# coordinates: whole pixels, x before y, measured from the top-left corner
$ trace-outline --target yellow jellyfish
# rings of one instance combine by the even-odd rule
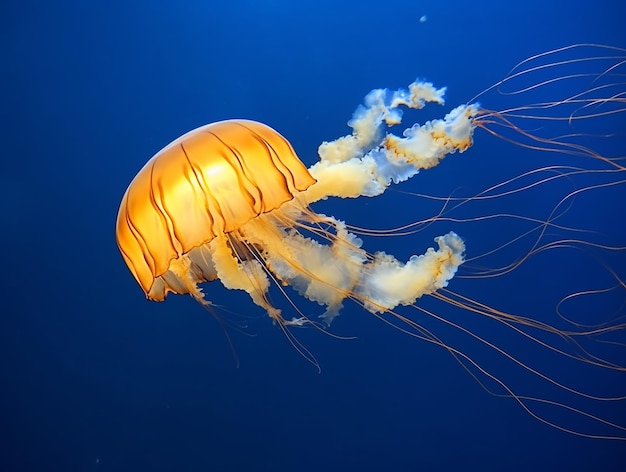
[[[454,231],[435,237],[436,245],[404,262],[385,252],[368,253],[354,228],[335,217],[316,213],[311,205],[328,197],[351,198],[380,196],[393,183],[401,183],[424,169],[435,167],[446,155],[465,152],[472,144],[474,131],[479,127],[495,133],[496,125],[515,129],[532,143],[524,146],[549,148],[581,155],[595,155],[587,149],[564,141],[545,140],[515,126],[511,120],[527,113],[530,107],[491,113],[475,103],[460,105],[441,118],[407,128],[400,137],[387,129],[402,122],[402,107],[420,109],[430,102],[444,104],[445,89],[424,81],[415,81],[405,90],[376,89],[368,94],[349,122],[352,133],[319,146],[319,161],[307,169],[286,139],[267,125],[247,120],[228,120],[202,126],[176,139],[150,159],[131,182],[121,202],[116,225],[117,243],[127,265],[149,300],[163,301],[168,293],[189,294],[206,307],[211,307],[199,284],[219,280],[225,288],[244,291],[291,337],[287,327],[318,323],[292,303],[290,309],[296,316],[285,316],[280,308],[272,304],[268,295],[272,284],[280,288],[288,285],[305,298],[324,307],[320,316],[324,326],[330,326],[348,298],[377,316],[390,315],[412,334],[445,347],[453,354],[497,382],[532,415],[557,428],[588,436],[544,419],[530,410],[527,403],[541,399],[520,396],[458,349],[448,345],[395,308],[402,305],[416,307],[417,299],[428,294],[467,310],[491,317],[521,334],[519,326],[541,330],[567,340],[573,335],[536,320],[500,311],[466,297],[443,292],[465,259],[465,243]],[[621,371],[625,368],[585,352],[569,354],[557,346],[549,349],[589,364]],[[472,334],[475,339],[560,388],[573,391],[517,359],[487,340]],[[581,109],[598,105],[598,100],[576,94],[568,101]],[[626,428],[570,407],[564,407],[623,432]],[[531,252],[539,252],[564,244],[578,244],[574,240],[535,246]],[[596,334],[624,328],[618,325],[588,330]],[[555,169],[560,178],[575,174],[579,169]],[[567,101],[533,105],[539,110],[561,105]],[[623,103],[622,94],[609,98],[605,103]],[[625,169],[614,161],[606,160],[619,173]],[[539,344],[546,345],[541,339],[521,333]],[[543,228],[551,225],[547,221],[537,223]],[[445,323],[439,315],[424,311]],[[468,334],[469,329],[452,325]],[[541,177],[532,186],[542,184]]]
[[[288,320],[284,319],[280,310],[269,303],[267,295],[271,280],[294,287],[302,296],[327,307],[322,317],[328,325],[337,314],[345,297],[353,298],[374,313],[413,303],[421,296],[445,286],[463,261],[464,244],[460,237],[451,232],[436,239],[438,249],[432,248],[404,263],[385,253],[370,256],[342,221],[312,212],[309,204],[330,196],[351,197],[379,195],[393,182],[405,180],[422,168],[432,167],[448,153],[465,150],[471,145],[472,119],[478,109],[474,106],[460,106],[444,118],[407,130],[404,138],[381,134],[382,125],[399,122],[399,104],[421,109],[426,101],[442,101],[444,89],[435,89],[432,84],[415,82],[408,89],[389,94],[382,90],[371,93],[352,121],[354,134],[320,147],[321,160],[309,170],[303,165],[286,139],[268,126],[253,121],[233,120],[209,124],[183,135],[155,155],[136,176],[123,197],[117,221],[117,241],[126,263],[149,299],[160,301],[170,292],[192,295],[203,304],[207,303],[198,284],[219,279],[226,288],[243,290],[280,325],[302,324],[308,321],[304,315]],[[319,235],[326,244],[300,232],[299,227]]]

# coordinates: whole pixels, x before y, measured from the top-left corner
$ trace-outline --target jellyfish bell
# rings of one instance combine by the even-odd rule
[[[202,296],[195,285],[199,281],[211,281],[217,277],[212,257],[202,262],[208,247],[202,246],[217,238],[234,233],[250,219],[273,210],[292,198],[294,193],[310,186],[314,181],[287,141],[272,129],[257,122],[242,120],[232,120],[211,124],[198,128],[182,136],[157,153],[140,171],[129,186],[123,198],[117,220],[117,241],[125,261],[149,299],[161,302],[169,292],[190,293],[200,300]]]

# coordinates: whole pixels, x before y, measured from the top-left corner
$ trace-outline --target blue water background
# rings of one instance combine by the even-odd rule
[[[228,292],[216,284],[205,287],[209,300],[246,316],[248,329],[230,332],[241,365],[237,369],[221,326],[189,297],[170,296],[165,304],[148,302],[124,264],[115,243],[114,224],[120,199],[133,176],[149,157],[177,136],[204,123],[231,118],[248,118],[268,123],[289,139],[307,166],[315,162],[318,144],[350,132],[345,124],[368,90],[378,87],[401,88],[419,76],[448,87],[447,104],[409,115],[419,121],[439,116],[494,83],[519,61],[538,52],[573,43],[593,42],[626,47],[622,1],[372,1],[39,1],[3,2],[2,11],[1,111],[2,163],[0,190],[2,263],[0,317],[0,471],[197,471],[214,470],[281,471],[335,470],[390,471],[468,470],[624,470],[626,446],[623,442],[592,440],[569,435],[539,423],[512,401],[491,396],[444,350],[394,330],[350,303],[332,328],[335,334],[359,339],[339,340],[312,329],[295,332],[320,363],[321,373],[305,361],[244,293]],[[383,228],[425,218],[420,199],[402,192],[447,193],[465,185],[470,193],[514,175],[530,153],[479,131],[473,150],[413,179],[378,201],[323,202],[318,209],[364,227]],[[545,316],[536,306],[547,306],[531,274],[551,272],[556,259],[531,267],[530,276],[513,282],[486,279],[468,286],[467,294],[524,315]],[[387,250],[402,258],[425,251],[434,236],[454,229],[478,247],[503,229],[501,221],[472,230],[448,224],[404,238],[366,240],[369,250]],[[556,396],[517,378],[513,368],[453,330],[439,326],[446,341],[488,363],[517,387],[538,395]],[[611,235],[625,230],[621,202],[600,197],[586,203]],[[515,351],[515,338],[457,313],[457,320]],[[583,380],[574,369],[565,378],[605,391],[603,374]],[[540,350],[529,359],[553,372],[560,372],[559,359],[544,360]],[[625,424],[625,408],[613,405],[599,411]],[[507,108],[507,97],[493,94],[483,104],[492,109]],[[533,214],[544,202],[538,198],[512,210]],[[623,378],[607,381],[606,392],[624,391]],[[446,317],[445,303],[430,308]],[[409,308],[402,313],[429,321]],[[320,307],[302,302],[313,314]],[[555,285],[570,283],[561,274]],[[574,273],[577,283],[588,274]]]

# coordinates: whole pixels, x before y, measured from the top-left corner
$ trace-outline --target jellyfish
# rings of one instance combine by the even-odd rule
[[[315,213],[310,207],[314,202],[331,197],[351,198],[380,195],[393,182],[405,181],[421,169],[433,167],[449,153],[465,151],[471,144],[474,117],[478,109],[475,105],[459,106],[441,119],[407,129],[402,137],[382,133],[386,125],[400,122],[400,105],[418,109],[428,102],[442,102],[444,90],[425,82],[413,82],[406,91],[376,90],[370,93],[351,121],[354,133],[320,146],[320,161],[307,170],[287,140],[269,126],[249,120],[231,120],[208,124],[183,135],[155,155],[136,176],[123,197],[117,221],[117,241],[126,263],[149,299],[161,302],[168,293],[189,294],[204,305],[210,304],[198,284],[218,279],[228,289],[243,290],[281,326],[302,325],[309,320],[304,314],[288,319],[268,301],[267,293],[272,281],[293,287],[299,294],[326,307],[321,319],[329,326],[338,314],[346,297],[356,300],[367,310],[376,313],[413,303],[421,296],[446,286],[464,259],[464,241],[453,232],[437,237],[437,246],[402,263],[392,255],[381,252],[371,255],[363,249],[361,240],[348,230],[344,222],[334,217]],[[303,234],[301,229],[316,234],[318,238]]]
[[[517,177],[470,198],[442,197],[446,207],[435,217],[386,233],[412,232],[421,224],[446,220],[447,205],[461,206],[470,201],[499,198],[510,193],[519,193],[557,179],[567,180],[586,174],[619,176],[608,182],[566,192],[546,220],[517,217],[535,224],[540,235],[530,250],[516,261],[501,268],[477,273],[477,277],[494,277],[514,270],[535,254],[565,246],[596,247],[617,252],[625,248],[604,246],[579,239],[557,239],[544,242],[549,229],[560,228],[556,222],[576,195],[601,187],[621,184],[624,169],[619,159],[607,158],[569,139],[578,135],[545,138],[517,124],[516,120],[544,121],[541,111],[574,106],[574,110],[557,119],[565,123],[623,112],[624,92],[609,92],[621,83],[596,83],[624,64],[622,49],[608,67],[592,75],[593,87],[559,100],[492,111],[473,100],[454,108],[442,117],[409,126],[399,135],[391,132],[403,122],[403,108],[419,110],[431,103],[443,105],[446,89],[418,79],[402,90],[372,89],[348,122],[352,133],[320,144],[318,161],[306,168],[287,139],[266,124],[242,119],[220,121],[191,130],[165,147],[148,161],[131,182],[122,199],[116,223],[117,243],[124,260],[149,301],[163,301],[169,293],[190,295],[210,311],[214,306],[202,289],[205,282],[219,281],[226,289],[243,291],[282,329],[297,350],[315,364],[315,359],[294,337],[290,328],[311,325],[326,330],[340,313],[346,300],[353,300],[365,310],[412,335],[444,347],[462,363],[488,377],[535,418],[559,429],[582,436],[624,439],[625,427],[566,405],[518,394],[460,349],[450,346],[399,309],[403,306],[423,312],[463,332],[556,387],[590,399],[602,399],[572,389],[522,361],[490,341],[418,305],[420,298],[430,295],[465,310],[489,317],[547,349],[586,364],[623,372],[625,367],[588,352],[576,337],[610,334],[625,328],[621,323],[597,325],[574,333],[531,318],[502,311],[446,289],[467,259],[464,239],[452,230],[435,237],[433,246],[403,261],[384,251],[368,252],[357,228],[336,217],[315,212],[315,203],[325,199],[374,197],[428,169],[436,167],[446,156],[463,153],[471,147],[478,128],[527,148],[586,157],[609,168],[585,169],[569,166],[548,166],[519,176],[519,186],[511,188]],[[528,405],[533,402],[551,403],[619,431],[617,435],[587,434],[546,419]],[[502,87],[507,81],[558,65],[578,65],[580,59],[566,59],[536,65],[523,60],[524,70],[516,69],[490,89]],[[306,313],[287,293],[287,287],[322,307],[317,314]],[[268,294],[273,285],[289,300],[287,311],[274,304]],[[571,78],[589,77],[572,73],[522,88],[523,92]],[[553,345],[523,329],[540,330],[564,341],[567,346]],[[537,55],[534,60],[573,50],[579,46]],[[563,304],[590,294],[579,292],[564,298]],[[626,286],[617,272],[609,267],[621,291]],[[516,138],[507,137],[502,130],[514,131]],[[613,109],[598,111],[597,107],[613,105]],[[607,58],[599,54],[590,61]]]

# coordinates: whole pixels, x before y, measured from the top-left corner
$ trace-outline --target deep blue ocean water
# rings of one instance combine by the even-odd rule
[[[171,295],[165,303],[148,302],[118,254],[114,226],[119,204],[127,185],[146,160],[177,136],[205,123],[236,117],[266,122],[287,137],[307,166],[317,161],[317,145],[350,132],[346,122],[369,89],[404,87],[420,76],[448,89],[446,105],[406,114],[406,123],[439,117],[504,77],[517,62],[540,52],[575,43],[597,43],[626,48],[625,8],[619,1],[369,1],[57,1],[5,1],[1,10],[2,135],[1,208],[3,217],[0,322],[0,471],[179,471],[236,470],[252,471],[624,470],[626,442],[587,439],[540,424],[511,399],[490,395],[443,349],[394,330],[351,302],[330,329],[340,340],[310,328],[294,331],[321,365],[321,373],[303,359],[244,293],[225,291],[217,282],[205,287],[206,296],[221,307],[224,318],[247,320],[247,329],[229,331],[240,362],[238,369],[221,326],[189,297]],[[531,168],[552,164],[594,165],[560,155],[530,151],[477,130],[474,146],[375,199],[321,202],[315,209],[364,227],[388,228],[432,216],[440,208],[413,193],[471,195]],[[593,253],[553,251],[530,261],[509,277],[453,280],[448,288],[511,313],[558,324],[553,305],[568,292],[612,284]],[[568,384],[601,395],[625,394],[626,377],[566,360],[485,319],[428,298],[422,306],[477,333]],[[517,392],[558,401],[626,425],[626,403],[580,401],[542,382],[469,336],[408,307],[399,309],[503,379]],[[478,224],[443,222],[406,237],[364,239],[369,251],[385,250],[404,259],[423,252],[435,236],[454,230],[466,239],[469,257],[504,243],[524,228],[503,217]],[[578,197],[561,221],[564,225],[595,229],[580,237],[625,247],[624,184]],[[458,211],[459,219],[508,212],[543,218],[574,181],[527,192],[518,199],[474,203]],[[624,315],[624,290],[607,297],[576,301],[564,308],[572,318],[598,324],[595,314]],[[600,434],[617,432],[585,421],[562,409],[539,406],[539,413],[560,425]],[[525,97],[492,92],[479,99],[486,108],[500,110],[523,103]],[[484,261],[490,267],[508,264],[525,252],[523,241]],[[594,140],[586,144],[624,156],[624,140]],[[625,117],[617,113],[590,131],[597,135],[607,126],[626,130]],[[604,260],[624,276],[623,250]],[[625,365],[624,351],[600,346],[612,359]],[[314,314],[321,308],[292,296],[303,309]],[[276,293],[275,302],[289,309]]]

